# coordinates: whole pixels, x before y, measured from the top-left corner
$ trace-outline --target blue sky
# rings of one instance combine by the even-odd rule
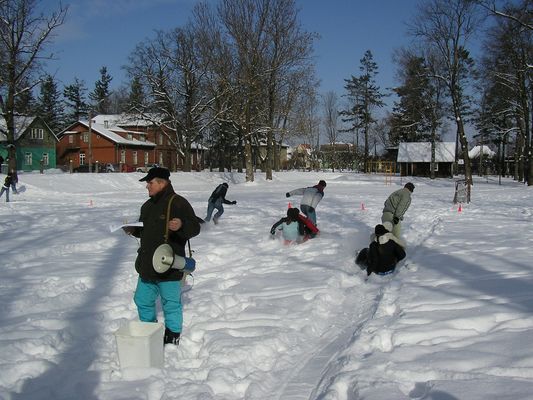
[[[113,78],[112,88],[124,83],[124,73],[121,67],[127,63],[128,56],[139,42],[154,35],[154,30],[167,30],[183,24],[189,16],[196,0],[112,0],[68,0],[63,2],[70,6],[66,22],[58,31],[54,43],[49,49],[56,53],[58,60],[47,63],[47,69],[61,85],[73,83],[75,77],[84,80],[88,89],[92,90],[94,83],[99,77],[99,69],[105,65]],[[322,83],[320,92],[333,91],[340,95],[344,94],[343,85],[346,78],[359,74],[359,61],[367,49],[371,50],[379,68],[378,82],[383,90],[396,84],[394,79],[395,69],[392,62],[393,50],[408,43],[405,23],[415,14],[417,0],[295,0],[300,10],[301,22],[306,30],[318,33],[321,38],[315,43],[315,61],[317,73]],[[57,7],[58,0],[43,0],[44,13]]]

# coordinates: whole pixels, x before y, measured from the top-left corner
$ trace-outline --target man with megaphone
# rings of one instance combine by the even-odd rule
[[[141,239],[135,266],[139,276],[134,301],[137,307],[140,320],[146,322],[157,322],[156,300],[160,295],[165,321],[165,327],[164,344],[170,343],[178,345],[182,330],[183,314],[181,299],[181,281],[184,274],[183,269],[186,265],[185,246],[189,239],[199,234],[200,230],[200,225],[192,207],[186,199],[176,194],[170,181],[170,173],[168,169],[154,166],[140,181],[146,181],[146,187],[150,198],[142,205],[139,220],[144,225],[140,227],[124,227],[125,232]]]

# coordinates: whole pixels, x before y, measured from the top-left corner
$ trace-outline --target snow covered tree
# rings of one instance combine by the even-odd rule
[[[38,13],[39,0],[2,0],[0,4],[0,62],[2,66],[0,70],[0,113],[6,121],[8,147],[9,151],[10,169],[16,168],[15,134],[14,117],[19,112],[16,108],[17,100],[22,94],[36,86],[40,82],[38,77],[42,60],[53,58],[53,55],[44,54],[45,47],[49,42],[54,31],[63,24],[68,9],[60,4],[57,10],[48,15]],[[26,82],[28,86],[21,87],[22,82]]]

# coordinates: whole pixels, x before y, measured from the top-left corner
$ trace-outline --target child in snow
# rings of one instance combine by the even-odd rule
[[[9,202],[9,191],[10,187],[12,184],[12,176],[9,172],[5,179],[4,183],[0,191],[0,197],[2,196],[5,191],[6,194],[6,202]]]
[[[271,235],[276,235],[276,230],[280,230],[282,232],[282,236],[284,240],[284,244],[288,245],[293,243],[297,243],[301,242],[305,234],[304,226],[299,217],[299,208],[289,208],[287,211],[287,216],[282,218],[273,225],[270,231]]]
[[[210,222],[212,214],[215,209],[217,209],[217,212],[213,218],[213,222],[217,225],[219,219],[224,212],[223,204],[233,205],[237,204],[237,201],[230,201],[225,198],[229,185],[225,182],[216,187],[216,188],[212,193],[208,200],[207,217],[206,215],[205,221]]]
[[[393,227],[389,221],[376,225],[374,233],[371,237],[371,242],[368,248],[361,250],[357,256],[356,262],[362,269],[366,269],[369,276],[372,272],[379,275],[386,275],[394,272],[397,263],[406,256],[405,249],[405,243],[391,233]]]

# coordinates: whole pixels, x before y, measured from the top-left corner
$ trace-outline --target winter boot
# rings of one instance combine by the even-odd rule
[[[177,346],[179,345],[180,336],[180,332],[173,332],[167,328],[165,329],[164,340],[164,344],[173,344]]]

